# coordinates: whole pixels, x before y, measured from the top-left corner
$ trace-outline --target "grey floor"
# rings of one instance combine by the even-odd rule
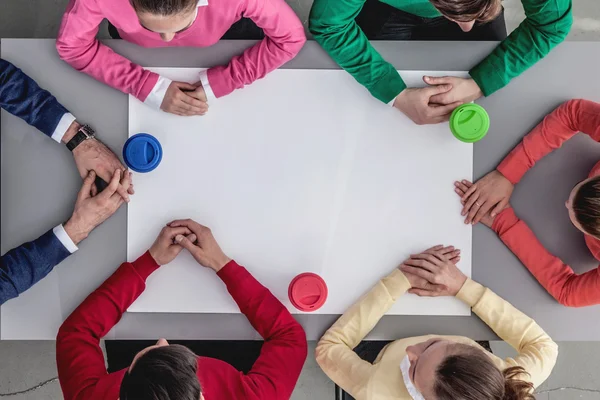
[[[12,400],[57,400],[63,398],[56,378],[54,342],[37,342],[3,341],[0,345],[0,397]],[[593,343],[560,343],[559,361],[552,375],[544,385],[538,389],[538,400],[600,400],[600,342]],[[51,38],[56,37],[61,17],[68,0],[0,0],[0,38]],[[573,0],[574,24],[568,40],[600,41],[600,0]],[[325,400],[334,398],[334,386],[320,370],[313,359],[309,357],[291,400]],[[520,0],[505,0],[507,28],[512,31],[524,19],[524,12]],[[291,4],[305,24],[313,0],[289,0]],[[507,356],[513,352],[502,342],[493,342],[492,346],[496,355]],[[107,37],[106,27],[102,27],[99,36]],[[315,343],[310,343],[310,354],[314,349]]]

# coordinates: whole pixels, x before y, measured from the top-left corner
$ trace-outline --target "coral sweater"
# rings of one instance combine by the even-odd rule
[[[206,80],[199,76],[209,95],[222,97],[264,76],[290,60],[299,52],[306,40],[302,23],[284,0],[210,0],[210,4],[205,0],[199,2],[197,17],[190,27],[179,33],[169,42],[163,41],[158,33],[151,32],[141,25],[129,0],[70,0],[62,21],[57,40],[57,49],[60,57],[77,70],[90,75],[96,79],[156,107],[160,106],[170,80],[159,80],[159,76],[130,61],[99,42],[96,38],[101,21],[106,18],[116,27],[124,40],[146,47],[186,46],[191,47],[207,47],[217,43],[232,25],[243,17],[252,19],[265,33],[265,39],[232,59],[228,65],[210,68],[207,72]]]
[[[244,268],[232,261],[219,271],[218,275],[225,284],[229,292],[249,321],[265,340],[259,357],[248,374],[243,374],[228,364],[219,360],[205,357],[199,357],[197,374],[206,400],[289,400],[307,355],[307,345],[304,331],[281,303]],[[78,307],[61,326],[57,338],[57,361],[59,378],[65,400],[117,400],[125,369],[108,375],[99,342],[120,319],[122,315],[144,290],[147,277],[159,267],[150,254],[147,252],[133,263],[125,263]]]
[[[545,249],[525,223],[517,218],[512,208],[508,208],[497,216],[492,227],[501,239],[524,264],[548,292],[563,305],[577,307],[600,304],[600,267],[578,276],[571,268]],[[525,173],[539,160],[579,132],[583,132],[596,141],[600,141],[600,104],[585,100],[572,100],[563,104],[550,114],[512,150],[496,169],[514,184],[518,183]],[[594,257],[600,261],[600,240],[586,234],[585,241]],[[600,161],[593,167],[589,177],[600,175]]]
[[[389,344],[382,350],[373,364],[361,359],[352,349],[360,343],[386,313],[410,287],[410,283],[399,269],[395,269],[390,275],[380,281],[338,319],[336,323],[326,332],[317,345],[316,352],[317,362],[328,376],[357,400],[410,400],[400,369],[401,362],[406,355],[406,347],[437,337],[472,346],[484,351],[477,343],[466,337],[432,335],[401,339]],[[559,347],[534,321],[487,288],[468,278],[456,297],[469,305],[476,314],[500,337],[517,350],[518,354],[515,358],[502,359],[490,353],[487,353],[497,367],[503,370],[510,367],[522,366],[530,374],[520,378],[530,381],[537,387],[549,376],[556,362]]]

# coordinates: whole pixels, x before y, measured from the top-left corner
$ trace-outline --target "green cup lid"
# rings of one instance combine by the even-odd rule
[[[464,104],[456,108],[451,115],[450,120],[450,128],[454,136],[459,140],[468,143],[473,143],[483,139],[489,130],[490,122],[489,116],[485,109],[477,104],[472,103],[468,104]]]

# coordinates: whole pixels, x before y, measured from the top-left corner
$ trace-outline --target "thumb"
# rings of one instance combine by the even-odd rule
[[[435,85],[450,84],[452,83],[451,79],[452,78],[447,76],[443,77],[440,77],[424,76],[423,79],[424,82],[430,85]]]
[[[91,197],[91,191],[94,184],[96,178],[96,174],[95,171],[91,170],[85,178],[81,189],[79,193],[78,198],[80,200],[84,200]]]
[[[175,241],[184,248],[191,252],[192,253],[196,251],[199,247],[195,245],[191,239],[194,239],[194,242],[196,236],[192,234],[188,237],[180,234],[175,237]]]

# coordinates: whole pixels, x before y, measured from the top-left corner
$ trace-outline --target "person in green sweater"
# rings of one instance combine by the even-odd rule
[[[315,39],[343,69],[347,71],[376,98],[397,108],[418,124],[439,123],[448,120],[451,112],[460,104],[473,101],[482,96],[488,96],[507,85],[510,81],[544,57],[567,36],[572,24],[572,0],[521,0],[527,17],[507,38],[501,0],[315,0],[310,14],[309,28]],[[428,86],[421,88],[408,88],[394,66],[385,60],[370,44],[368,40],[502,40],[494,51],[469,71],[470,78],[448,77],[424,77],[424,81]]]

